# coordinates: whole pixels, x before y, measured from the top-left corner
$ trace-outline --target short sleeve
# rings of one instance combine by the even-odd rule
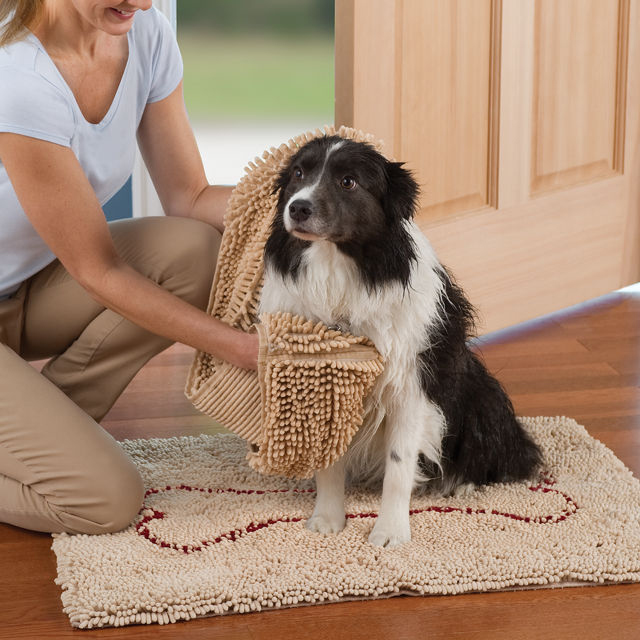
[[[157,39],[155,45],[152,62],[152,82],[147,102],[155,102],[161,100],[169,95],[175,90],[182,78],[183,72],[183,64],[181,54],[172,28],[166,17],[159,11],[152,9],[156,15],[157,29]]]
[[[7,66],[0,66],[0,128],[0,132],[16,133],[70,147],[75,128],[74,116],[68,101],[61,91],[37,73]]]

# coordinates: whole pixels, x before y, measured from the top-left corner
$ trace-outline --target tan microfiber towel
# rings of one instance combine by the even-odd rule
[[[354,434],[362,423],[364,397],[382,370],[382,359],[368,339],[340,333],[292,314],[263,314],[259,325],[257,312],[263,279],[263,251],[276,210],[278,197],[274,190],[277,177],[293,155],[307,142],[320,136],[333,135],[368,143],[381,150],[381,145],[370,135],[345,127],[338,129],[328,126],[322,131],[302,134],[250,163],[245,175],[232,192],[225,217],[225,227],[207,312],[234,327],[247,331],[258,329],[260,344],[258,372],[241,369],[201,351],[195,354],[184,392],[196,407],[254,445],[247,457],[249,464],[258,471],[292,477],[310,477],[314,470],[327,467],[344,454]]]

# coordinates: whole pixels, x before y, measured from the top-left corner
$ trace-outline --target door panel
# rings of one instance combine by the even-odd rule
[[[408,164],[421,183],[422,194],[417,221],[429,237],[442,261],[452,269],[480,312],[482,332],[497,329],[592,297],[640,279],[640,190],[639,118],[640,110],[640,0],[517,0],[336,0],[336,123],[363,129],[384,140],[387,154]]]
[[[405,0],[402,15],[401,48],[398,74],[400,87],[397,106],[397,122],[399,129],[397,139],[398,157],[411,159],[410,167],[422,176],[429,176],[422,200],[422,218],[431,220],[488,204],[490,61],[491,33],[491,0],[480,0],[461,8],[457,4],[435,0]],[[464,154],[465,162],[461,164],[456,160]]]
[[[532,193],[569,186],[586,180],[609,176],[620,170],[624,144],[624,109],[619,108],[624,99],[624,80],[626,76],[626,57],[618,61],[618,48],[626,49],[628,22],[627,12],[628,2],[608,3],[601,0],[540,0],[536,8],[533,89]]]

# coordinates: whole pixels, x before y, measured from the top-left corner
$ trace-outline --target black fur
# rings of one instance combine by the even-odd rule
[[[536,444],[531,440],[515,417],[513,406],[504,389],[466,344],[474,329],[474,309],[444,267],[440,274],[444,287],[440,323],[430,332],[430,347],[419,355],[421,366],[421,385],[428,397],[439,406],[445,417],[447,431],[442,443],[442,475],[434,464],[421,455],[420,462],[423,471],[436,479],[434,483],[447,493],[460,484],[471,483],[478,485],[495,482],[507,482],[527,479],[542,464],[542,456]]]
[[[297,280],[302,256],[304,249],[310,246],[311,242],[299,239],[294,237],[287,232],[282,221],[282,213],[279,205],[277,214],[274,219],[269,237],[265,246],[265,260],[268,261],[281,276],[289,275],[294,281]]]

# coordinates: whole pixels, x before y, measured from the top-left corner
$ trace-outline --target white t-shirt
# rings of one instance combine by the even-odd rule
[[[106,203],[125,183],[133,170],[136,142],[136,132],[146,104],[166,98],[178,85],[182,77],[182,61],[172,28],[162,13],[153,8],[146,11],[138,11],[128,35],[129,56],[116,95],[106,115],[100,123],[92,124],[85,120],[71,90],[37,38],[30,32],[26,38],[0,49],[0,132],[10,132],[44,140],[71,148],[77,157],[101,204]],[[16,291],[21,283],[54,260],[54,255],[32,226],[19,203],[0,158],[0,299],[7,297]]]

